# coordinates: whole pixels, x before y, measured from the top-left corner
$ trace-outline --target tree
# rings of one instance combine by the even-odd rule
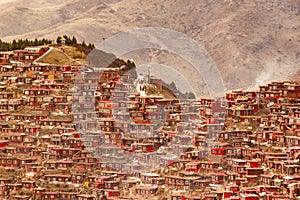
[[[37,38],[35,38],[34,42],[34,46],[38,46],[39,44],[39,42]]]
[[[88,46],[89,49],[94,49],[95,47],[95,45],[91,43],[89,43]]]
[[[51,40],[44,39],[40,40],[36,39],[34,40],[30,40],[26,39],[24,40],[20,39],[18,40],[14,40],[11,42],[4,42],[0,40],[0,51],[8,51],[12,50],[23,49],[27,46],[38,46],[46,44],[50,44],[52,43]]]
[[[61,36],[58,36],[56,40],[56,43],[59,44],[61,43]]]
[[[75,45],[77,44],[77,40],[74,35],[72,38],[72,44]]]
[[[41,44],[42,42],[42,45],[46,44],[46,39],[43,38]]]
[[[190,99],[196,99],[196,97],[194,93],[192,92],[186,92],[185,94],[185,98]]]
[[[12,48],[15,49],[17,49],[17,44],[16,40],[13,40],[12,44]]]
[[[127,64],[126,64],[129,68],[129,70],[135,68],[136,66],[134,62],[130,60],[127,60]]]

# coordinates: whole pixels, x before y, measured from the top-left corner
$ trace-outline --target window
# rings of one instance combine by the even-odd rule
[[[228,134],[226,134],[228,133],[224,134],[224,138],[227,139],[228,139]]]
[[[225,107],[226,106],[226,102],[224,101],[221,102],[221,107]]]

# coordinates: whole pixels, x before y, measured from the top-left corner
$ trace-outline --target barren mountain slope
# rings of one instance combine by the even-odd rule
[[[7,40],[18,37],[22,38],[47,37],[54,38],[62,34],[76,35],[79,40],[85,40],[97,43],[117,32],[139,27],[162,27],[176,30],[184,33],[194,39],[206,50],[216,63],[223,77],[227,88],[234,88],[247,86],[269,80],[283,79],[299,70],[300,40],[299,31],[300,27],[300,2],[296,0],[216,0],[188,0],[184,1],[176,0],[122,0],[110,1],[90,0],[60,1],[56,0],[52,4],[50,0],[43,3],[38,0],[30,0],[30,8],[20,0],[15,0],[17,4],[12,3],[0,12],[0,36]],[[186,65],[165,56],[159,56],[160,52],[154,51],[158,55],[150,57],[154,61],[159,57],[159,62],[171,65]],[[138,64],[142,64],[148,55],[144,54],[139,55]],[[13,8],[12,5],[19,5]],[[56,7],[51,7],[54,3]]]

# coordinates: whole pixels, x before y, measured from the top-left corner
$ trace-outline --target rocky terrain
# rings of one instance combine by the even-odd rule
[[[1,1],[0,16],[0,36],[2,40],[11,40],[17,38],[28,38],[43,37],[56,39],[57,36],[65,34],[74,35],[80,40],[86,40],[97,44],[117,33],[139,27],[163,27],[181,32],[194,39],[207,51],[218,67],[227,89],[253,86],[271,80],[287,79],[291,77],[298,79],[298,75],[300,56],[300,39],[299,35],[300,9],[300,2],[296,0],[216,0],[189,0],[185,1],[173,0],[162,1],[158,0],[117,0],[113,1],[105,0],[51,0],[42,1],[34,0],[29,2],[20,0]],[[139,66],[150,60],[155,63],[160,63],[170,66],[182,66],[180,73],[189,68],[189,64],[180,57],[165,52],[147,50],[149,54],[133,52],[123,57],[135,59]],[[200,76],[191,73],[188,78],[194,81],[202,80]]]

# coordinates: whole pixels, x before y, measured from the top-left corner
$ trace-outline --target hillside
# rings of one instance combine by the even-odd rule
[[[151,0],[147,1],[139,0],[118,0],[114,1],[92,0],[41,1],[33,0],[29,3],[19,0],[12,0],[8,3],[2,3],[0,11],[1,22],[0,27],[0,37],[5,40],[11,40],[17,38],[27,38],[42,37],[55,39],[59,35],[67,34],[74,35],[80,40],[92,42],[96,44],[118,32],[138,27],[164,27],[182,32],[194,39],[205,49],[214,60],[220,71],[227,89],[245,87],[271,80],[285,79],[300,69],[300,38],[299,33],[300,9],[300,2],[296,0],[273,0],[269,1],[253,0],[220,0],[216,1],[210,0],[193,0],[181,1],[175,0],[169,1]],[[125,56],[125,60],[133,56],[138,66],[148,61],[161,63],[171,66],[182,66],[183,71],[189,64],[177,56],[157,51],[148,51],[149,54],[141,53],[137,55],[133,53]],[[199,77],[192,74],[188,78],[199,81]]]
[[[73,59],[68,55],[59,49],[55,48],[54,48],[52,49],[51,49],[45,54],[36,60],[34,61],[37,63],[51,64],[60,65],[77,65],[81,63]],[[69,48],[71,48],[70,46]],[[74,50],[73,51],[74,53]]]

